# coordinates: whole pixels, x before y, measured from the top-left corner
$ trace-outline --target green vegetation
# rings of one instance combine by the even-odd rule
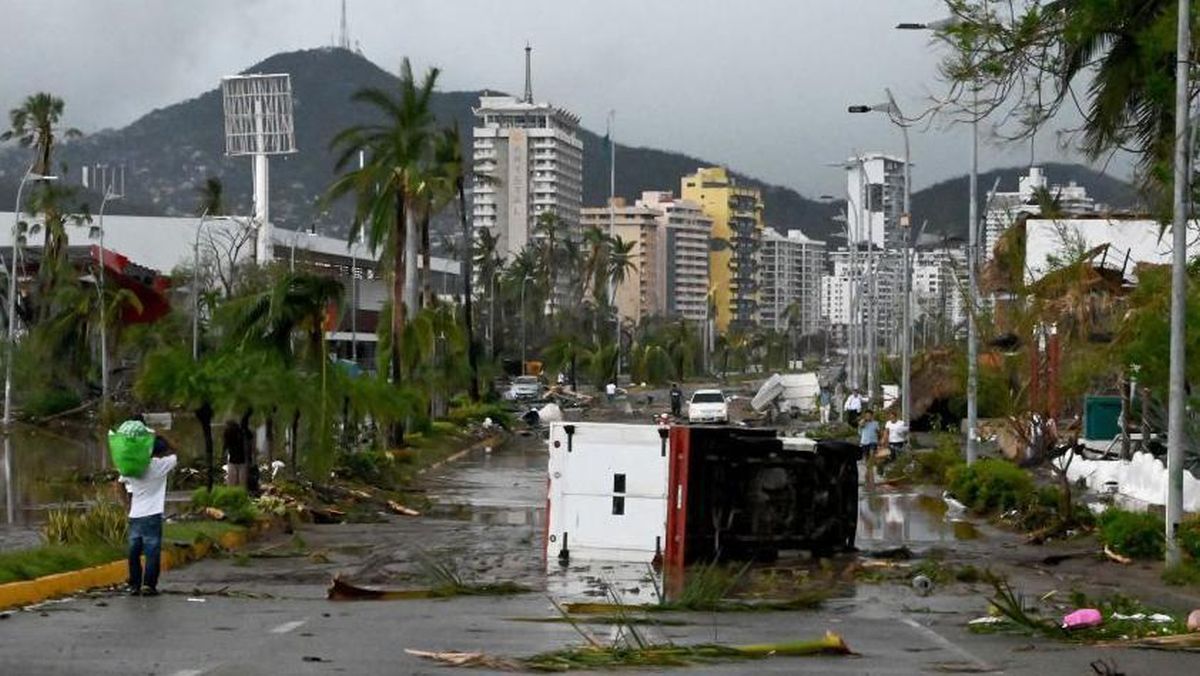
[[[1161,559],[1164,553],[1165,543],[1165,528],[1163,519],[1155,514],[1133,512],[1111,508],[1099,515],[1099,537],[1102,543],[1108,546],[1117,553],[1137,559]]]
[[[953,467],[947,475],[950,491],[971,510],[980,514],[1000,513],[1027,505],[1035,495],[1034,483],[1027,471],[1007,461],[984,457],[971,466],[964,465]]]
[[[42,529],[42,539],[48,545],[102,545],[120,548],[124,546],[128,538],[128,521],[125,509],[117,503],[109,500],[99,499],[90,507],[83,509],[55,509],[48,512],[46,522]]]
[[[125,547],[103,543],[92,543],[88,544],[58,545],[46,545],[34,548],[12,552],[0,553],[0,583],[4,583],[35,579],[47,575],[71,571],[112,562],[123,558],[125,554]]]
[[[211,521],[183,521],[164,523],[164,541],[168,542],[194,544],[205,540],[216,542],[227,533],[244,531],[245,527],[234,523]]]
[[[258,511],[245,489],[241,487],[225,486],[217,486],[210,490],[203,487],[197,489],[192,493],[191,504],[193,509],[199,511],[209,508],[214,508],[223,512],[225,520],[231,523],[245,525],[251,524],[258,519],[259,515]]]
[[[492,583],[472,583],[465,580],[452,564],[443,563],[433,559],[430,555],[422,555],[419,559],[421,571],[431,584],[430,597],[445,598],[460,596],[502,596],[527,593],[532,589],[511,581],[503,581]]]
[[[922,484],[945,485],[949,483],[951,470],[965,465],[960,437],[952,434],[943,433],[937,435],[934,449],[916,451],[902,455],[900,459],[887,465],[884,470],[885,477],[889,479],[904,480]]]

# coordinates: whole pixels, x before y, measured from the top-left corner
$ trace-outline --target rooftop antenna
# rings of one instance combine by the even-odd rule
[[[525,49],[525,77],[524,102],[532,104],[533,102],[532,88],[531,71],[531,45],[527,42]]]
[[[347,0],[342,0],[341,4],[340,25],[339,39],[338,46],[343,49],[349,50],[351,46],[348,30],[347,21]]]

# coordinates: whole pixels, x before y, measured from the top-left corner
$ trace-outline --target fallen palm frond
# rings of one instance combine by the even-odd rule
[[[647,667],[683,667],[715,662],[788,656],[841,655],[853,654],[840,635],[829,632],[823,637],[817,640],[732,646],[705,644],[686,646],[667,644],[652,644],[636,647],[610,647],[590,645],[549,652],[523,658],[492,657],[482,653],[436,652],[405,650],[409,654],[456,667],[480,667],[501,670],[526,670],[550,672]]]
[[[359,585],[335,576],[327,590],[327,599],[341,601],[368,600],[407,600],[441,598],[447,598],[457,596],[497,596],[519,594],[529,592],[529,588],[511,581],[504,581],[496,583],[474,584],[464,582],[454,574],[451,579],[440,579],[431,588],[415,589],[390,589],[366,585]]]
[[[1200,652],[1200,633],[1193,632],[1191,633],[1170,635],[1166,636],[1154,636],[1141,638],[1128,641],[1117,641],[1100,645],[1106,645],[1165,650],[1179,650],[1189,652]]]
[[[757,612],[807,610],[821,607],[831,594],[827,590],[804,590],[790,599],[753,601],[730,599],[720,599],[702,604],[692,603],[670,602],[655,604],[630,605],[607,602],[587,602],[567,603],[562,606],[567,612],[574,615],[602,615],[618,613],[622,610],[632,610],[646,612]]]
[[[688,626],[693,623],[684,620],[652,617],[643,615],[589,614],[569,615],[563,616],[539,617],[512,617],[507,619],[514,622],[537,623],[569,623],[627,625],[678,626]]]

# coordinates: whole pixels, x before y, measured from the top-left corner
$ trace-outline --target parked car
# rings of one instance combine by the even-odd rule
[[[541,399],[543,388],[540,379],[536,376],[519,376],[512,381],[509,388],[507,398],[513,400],[520,400]]]
[[[727,401],[722,391],[714,389],[704,389],[695,391],[690,400],[688,408],[688,421],[695,423],[705,422],[718,423],[727,423],[729,418]]]

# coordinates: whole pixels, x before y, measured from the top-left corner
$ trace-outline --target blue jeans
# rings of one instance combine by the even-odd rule
[[[161,551],[163,520],[162,513],[145,517],[131,518],[129,522],[129,586],[136,590],[144,586],[153,589],[157,588],[161,561]],[[145,559],[145,567],[143,576],[143,566],[141,558],[144,553]]]

